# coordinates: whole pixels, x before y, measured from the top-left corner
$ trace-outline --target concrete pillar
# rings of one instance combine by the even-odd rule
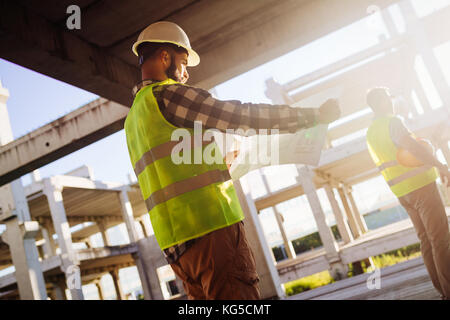
[[[119,269],[115,269],[110,272],[111,277],[112,277],[116,293],[117,300],[126,300],[126,298],[121,285],[119,275]]]
[[[52,237],[49,233],[48,229],[41,225],[40,229],[42,236],[44,239],[43,249],[44,253],[44,259],[46,259],[56,255],[56,250],[54,242]]]
[[[352,190],[350,187],[346,187],[346,195],[351,205],[353,214],[361,232],[362,233],[366,233],[368,230],[366,223],[357,206],[355,201],[353,197]]]
[[[337,189],[346,214],[348,223],[351,231],[355,239],[361,236],[363,234],[362,233],[350,207],[349,203],[347,199],[346,193],[342,187],[340,187]]]
[[[65,278],[61,278],[61,280],[57,282],[57,286],[58,286],[61,292],[63,300],[68,300],[66,293],[67,287],[67,281],[66,283]]]
[[[104,297],[105,297],[101,283],[100,279],[98,279],[94,281],[94,283],[96,286],[98,291],[99,299],[100,300],[105,300]]]
[[[135,222],[133,214],[133,210],[128,196],[127,189],[126,187],[119,192],[119,200],[121,205],[122,211],[122,216],[124,220],[127,230],[129,238],[131,243],[137,242],[139,240],[138,237],[136,229]]]
[[[278,272],[275,266],[272,252],[267,243],[262,226],[259,220],[258,213],[253,200],[250,194],[244,194],[239,180],[233,182],[238,197],[245,216],[244,225],[247,239],[251,247],[253,253],[255,257],[257,272],[260,279],[259,285],[262,299],[267,299],[276,297],[283,298],[285,294],[281,286],[281,283]]]
[[[400,1],[399,5],[401,12],[404,17],[406,26],[406,32],[413,36],[411,38],[415,46],[416,51],[421,55],[426,66],[430,74],[431,79],[437,90],[444,104],[450,100],[450,94],[444,74],[435,55],[432,48],[429,43],[427,35],[423,26],[423,22],[418,17],[410,1]]]
[[[273,207],[275,215],[276,220],[282,235],[284,246],[286,250],[289,259],[294,259],[296,256],[296,254],[291,241],[287,238],[286,232],[283,224],[284,220],[282,216],[275,207]]]
[[[338,229],[344,243],[345,244],[350,242],[354,240],[347,222],[338,204],[334,194],[333,189],[329,184],[325,184],[324,189],[326,193],[336,220],[337,226]]]
[[[54,228],[58,237],[58,242],[61,253],[61,269],[65,274],[68,288],[73,300],[84,300],[82,289],[81,275],[79,267],[79,262],[73,248],[70,228],[63,203],[62,191],[62,187],[56,184],[53,178],[46,178],[44,181],[44,193],[46,196],[48,201]]]
[[[149,265],[144,253],[145,247],[145,241],[138,241],[143,239],[138,239],[134,217],[132,207],[128,197],[127,188],[123,188],[119,193],[119,200],[121,204],[123,218],[126,225],[127,230],[129,238],[131,243],[138,243],[138,248],[137,252],[133,255],[139,275],[144,294],[144,298],[147,300],[154,299],[163,299],[162,292],[161,293],[161,297],[159,297],[157,290],[152,290],[153,287],[151,281],[152,280],[147,273],[151,270],[151,264]],[[162,255],[161,249],[157,246],[160,253]]]
[[[314,172],[306,166],[299,168],[299,180],[302,185],[312,211],[318,230],[319,235],[325,249],[327,259],[330,265],[330,272],[333,278],[338,279],[346,277],[347,271],[347,267],[340,261],[339,248],[330,228],[327,224],[325,215],[320,203],[313,180]]]
[[[105,246],[111,246],[108,234],[107,233],[106,224],[104,220],[105,219],[99,219],[95,221],[100,231],[104,245]]]
[[[54,283],[51,290],[51,299],[54,300],[65,300],[65,294],[64,290],[59,284],[55,283]]]
[[[283,223],[283,218],[282,216],[274,206],[273,208],[278,226],[282,235],[284,246],[288,256],[288,258],[292,259],[296,257],[295,251],[292,244],[293,243],[288,240],[286,233]],[[266,177],[263,173],[261,169],[259,169],[263,183],[267,191],[270,192],[270,190],[268,182]],[[276,82],[269,82],[265,81],[268,86],[268,91],[271,84],[272,85]],[[273,257],[273,252],[274,251],[270,250],[272,255]],[[266,94],[268,93],[266,90]],[[275,262],[275,257],[274,260]]]
[[[2,235],[2,240],[8,244],[15,270],[15,276],[21,300],[47,300],[47,295],[46,288],[41,266],[39,259],[38,251],[35,242],[35,238],[39,230],[39,226],[37,222],[33,221],[20,221],[17,217],[13,217],[8,220],[3,222],[7,228]]]
[[[139,256],[133,254],[133,258],[135,259],[141,282],[145,300],[164,300],[157,269],[168,264],[158,244],[154,235],[148,237],[141,239],[137,242]]]
[[[39,229],[39,224],[31,219],[27,201],[20,178],[6,185],[0,186],[0,205],[1,209],[0,218],[0,222],[5,224],[6,229],[2,235],[2,240],[8,244],[15,270],[15,275],[20,297],[22,299],[34,299],[47,300],[47,293],[35,241],[35,237]],[[0,80],[0,146],[9,143],[14,139],[9,119],[8,110],[6,104],[9,97],[9,91],[3,87]]]

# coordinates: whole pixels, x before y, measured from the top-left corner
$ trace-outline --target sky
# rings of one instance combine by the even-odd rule
[[[266,79],[273,77],[280,85],[312,72],[378,43],[381,33],[390,38],[379,13],[367,17],[243,74],[215,87],[213,91],[215,96],[220,99],[237,99],[245,102],[264,103],[272,102],[264,95]],[[7,103],[14,138],[17,138],[57,118],[90,102],[99,96],[0,59],[0,78],[3,84],[10,92],[10,97]],[[39,169],[42,177],[65,173],[83,165],[88,165],[94,170],[94,179],[129,183],[128,175],[134,176],[128,156],[124,132],[123,130]],[[375,179],[370,185],[359,187],[355,195],[363,212],[382,198],[389,198],[390,193],[382,180]],[[315,225],[309,207],[299,199],[293,199],[285,210],[285,214],[291,225],[301,225],[301,230],[315,229]],[[293,166],[263,169],[268,175],[272,192],[292,184]],[[433,106],[439,107],[442,103],[429,79],[429,75],[419,59],[416,64],[416,69],[426,90],[427,98]],[[433,0],[429,1],[413,0],[413,5],[419,17],[423,17],[450,4],[450,0]],[[440,63],[448,83],[450,83],[450,42],[435,48],[434,52]],[[252,196],[257,197],[267,193],[261,182],[257,183],[258,171],[248,175],[252,182]],[[394,20],[399,33],[405,32],[405,24],[396,5],[388,9]],[[271,220],[267,217],[265,227],[270,232],[278,233]],[[25,176],[21,179],[25,185],[31,182],[29,176]],[[304,211],[300,217],[295,206],[301,206]],[[326,200],[321,202],[325,210],[329,210]],[[298,233],[297,229],[290,232],[291,237]],[[319,195],[323,201],[325,195]],[[373,193],[373,187],[378,191]],[[280,180],[280,176],[287,177]]]

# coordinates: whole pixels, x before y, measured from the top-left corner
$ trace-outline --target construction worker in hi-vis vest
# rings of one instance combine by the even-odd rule
[[[224,132],[228,129],[276,129],[279,133],[292,132],[313,126],[318,123],[330,123],[339,117],[340,111],[336,100],[330,99],[318,109],[306,108],[292,108],[286,105],[274,106],[259,104],[244,104],[238,101],[221,101],[214,98],[205,90],[185,85],[188,78],[187,66],[197,66],[200,61],[199,55],[192,49],[186,33],[176,24],[163,21],[152,24],[142,31],[131,49],[138,57],[143,79],[134,88],[134,101],[125,122],[125,128],[128,150],[150,217],[155,236],[161,249],[176,275],[182,280],[185,291],[190,299],[260,299],[259,282],[254,257],[246,238],[243,225],[244,215],[226,164],[214,139],[202,139],[203,132],[196,132],[196,124],[200,122],[200,129],[217,129]],[[179,135],[186,132],[193,138],[187,147],[179,149]],[[211,156],[198,161],[198,154]]]
[[[439,291],[442,299],[448,299],[450,295],[450,238],[448,218],[435,181],[440,175],[443,181],[450,181],[450,174],[447,167],[438,161],[432,153],[432,149],[417,140],[414,134],[409,131],[398,117],[394,116],[394,108],[393,99],[388,88],[378,87],[370,90],[367,94],[367,103],[374,112],[375,117],[367,132],[367,144],[371,157],[392,191],[408,213],[412,221],[420,241],[423,259],[434,286]],[[403,155],[405,151],[409,152],[414,161]]]

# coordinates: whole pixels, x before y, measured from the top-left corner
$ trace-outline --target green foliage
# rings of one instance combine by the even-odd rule
[[[308,235],[301,238],[296,239],[292,241],[293,246],[296,254],[300,254],[307,251],[320,247],[324,244],[322,244],[318,231]],[[336,225],[335,225],[331,227],[332,232],[336,240],[340,240],[342,238],[341,237],[338,230]]]
[[[282,248],[281,246],[277,246],[272,248],[273,253],[276,260],[276,261],[280,261],[284,259],[285,259],[285,254],[284,256]]]
[[[327,270],[313,275],[285,283],[285,290],[287,296],[293,295],[328,284],[335,282]],[[404,261],[418,257],[421,255],[420,244],[418,243],[372,257],[376,268],[381,268],[395,264]],[[350,263],[348,275],[349,277],[353,276],[354,266]],[[361,263],[364,272],[370,271],[364,262]]]
[[[381,268],[392,265],[421,256],[420,245],[419,243],[412,245],[401,248],[397,250],[391,251],[381,255],[373,257],[373,261],[376,268]]]
[[[285,284],[286,295],[288,296],[293,295],[312,289],[325,285],[332,283],[335,280],[331,276],[328,271],[324,271],[319,273],[306,277],[286,283]]]

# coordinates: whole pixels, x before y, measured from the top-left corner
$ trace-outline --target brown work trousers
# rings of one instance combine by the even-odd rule
[[[184,289],[190,300],[255,300],[260,299],[259,280],[256,270],[255,260],[251,249],[245,236],[244,226],[242,221],[229,226],[212,232],[198,239],[175,263],[170,265],[175,273],[183,282]]]
[[[399,198],[401,205],[405,208],[409,215],[415,228],[417,234],[420,241],[422,255],[424,262],[434,286],[444,298],[450,299],[450,240],[449,225],[444,206],[440,197],[436,183],[434,182]]]

